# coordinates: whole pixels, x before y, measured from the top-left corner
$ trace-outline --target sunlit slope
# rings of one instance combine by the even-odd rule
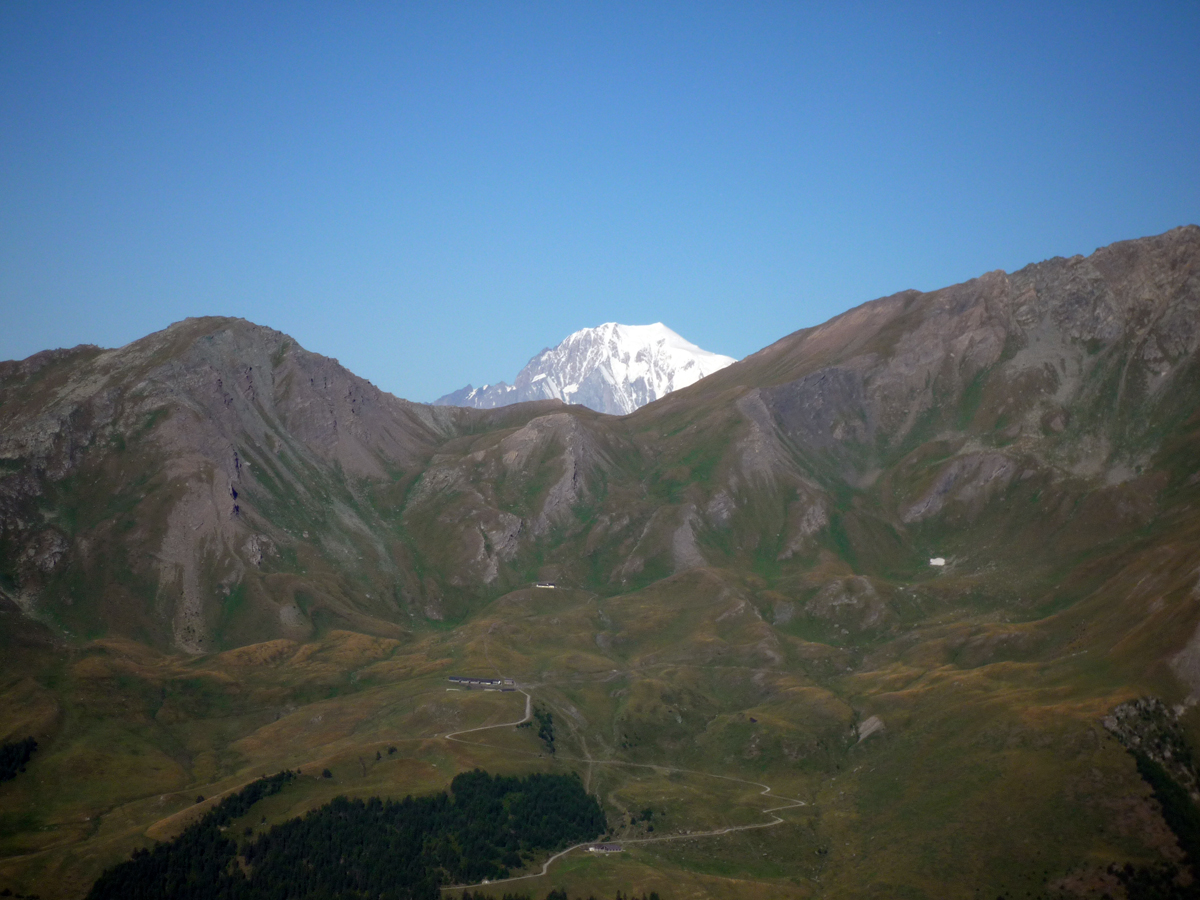
[[[1130,539],[1189,501],[1197,447],[1197,259],[1200,229],[1192,227],[1099,250],[1092,257],[1049,261],[925,294],[909,292],[878,300],[788,338],[625,419],[546,402],[488,411],[425,407],[393,398],[278,333],[237,320],[192,319],[116,351],[78,348],[6,364],[0,375],[4,594],[74,638],[116,634],[196,653],[277,637],[300,639],[336,626],[387,634],[457,620],[531,579],[550,579],[612,595],[704,565],[753,572],[771,581],[818,631],[842,594],[870,607],[858,624],[875,631],[918,611],[891,608],[890,583],[925,579],[930,556],[944,556],[996,598],[1016,607],[1059,603],[1045,592],[1068,572]]]
[[[717,896],[707,878],[733,879],[724,895],[860,895],[866,881],[881,897],[902,889],[916,896],[971,896],[976,887],[1005,891],[1063,878],[1074,868],[1170,855],[1172,843],[1128,757],[1097,723],[1113,704],[1146,689],[1171,691],[1168,672],[1135,674],[1114,646],[1112,613],[1093,624],[1087,605],[1031,623],[1006,623],[989,614],[940,616],[913,626],[904,638],[874,646],[813,642],[767,625],[776,600],[760,579],[706,571],[684,573],[637,592],[606,599],[587,592],[527,589],[505,596],[455,630],[400,641],[340,631],[309,643],[277,641],[193,659],[159,654],[128,642],[101,642],[44,662],[36,677],[8,680],[4,696],[6,726],[34,727],[49,738],[26,777],[0,787],[4,827],[0,879],[47,896],[79,896],[98,871],[145,841],[170,837],[223,791],[278,768],[300,768],[310,775],[261,812],[275,822],[340,794],[393,796],[445,786],[455,772],[476,766],[502,772],[575,770],[602,800],[617,837],[648,837],[639,813],[650,807],[657,835],[697,832],[766,821],[756,783],[807,802],[774,830],[644,846],[612,865]],[[445,740],[448,731],[520,720],[522,695],[451,690],[449,674],[491,675],[500,671],[514,677],[555,722],[554,754],[531,731],[506,727]],[[873,716],[884,726],[859,742],[860,730]],[[1162,616],[1177,615],[1183,600],[1163,603]],[[614,875],[585,868],[601,885]]]
[[[1196,269],[1200,229],[1189,227],[1155,238],[1115,245],[1087,258],[1049,260],[1010,275],[996,273],[930,294],[910,292],[864,305],[818,328],[805,330],[622,420],[565,411],[535,418],[517,430],[484,434],[436,460],[415,488],[405,515],[424,522],[420,546],[454,560],[460,575],[500,586],[538,577],[555,578],[605,594],[627,591],[692,568],[714,566],[758,574],[780,591],[779,614],[790,626],[833,641],[844,632],[885,636],[945,605],[1003,606],[1009,615],[1036,617],[1071,604],[1104,582],[1117,555],[1174,531],[1193,499],[1200,385],[1196,354],[1200,313]],[[950,560],[945,573],[928,567],[934,555]],[[969,584],[969,597],[939,585]],[[473,571],[461,554],[475,547]]]
[[[388,635],[454,611],[440,571],[429,575],[396,517],[406,495],[439,445],[459,435],[536,415],[538,406],[492,412],[438,409],[398,400],[277,332],[238,319],[191,319],[114,351],[86,348],[48,353],[0,366],[1,480],[0,593],[69,638],[123,635],[163,648],[199,653],[275,637],[300,639],[337,624]]]
[[[25,776],[0,786],[0,887],[77,898],[101,869],[150,839],[167,837],[215,795],[273,769],[300,767],[313,776],[285,789],[264,813],[274,822],[343,792],[363,796],[442,788],[460,770],[577,770],[605,805],[616,838],[679,835],[611,858],[563,861],[560,881],[526,882],[538,897],[560,882],[579,894],[650,889],[666,896],[982,896],[1119,891],[1103,874],[1108,864],[1179,859],[1179,850],[1130,757],[1098,723],[1115,704],[1149,692],[1183,705],[1200,690],[1200,371],[1200,229],[1192,227],[935,291],[887,297],[805,330],[623,419],[547,402],[488,411],[431,409],[391,398],[275,332],[233,320],[191,320],[115,352],[80,347],[2,368],[0,739],[35,735],[42,746]],[[447,740],[448,732],[520,719],[523,695],[454,690],[450,674],[514,677],[555,725],[554,751],[531,729],[497,728]],[[768,829],[697,835],[769,820],[757,784],[805,801]],[[1189,707],[1184,730],[1200,740],[1200,717]]]

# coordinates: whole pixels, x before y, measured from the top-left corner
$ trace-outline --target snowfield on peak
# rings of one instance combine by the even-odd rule
[[[707,351],[688,341],[661,323],[639,326],[606,323],[595,328],[585,328],[570,335],[556,347],[541,351],[522,369],[512,385],[502,382],[477,388],[470,385],[436,400],[434,404],[490,408],[540,399],[558,399],[609,414],[624,415],[679,388],[685,387],[735,362],[733,358]]]

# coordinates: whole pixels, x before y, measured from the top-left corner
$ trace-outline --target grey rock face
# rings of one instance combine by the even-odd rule
[[[295,551],[299,536],[283,527],[283,520],[330,515],[338,524],[325,534],[327,554],[349,557],[352,543],[375,545],[386,559],[376,528],[330,498],[330,479],[381,479],[398,466],[416,466],[455,426],[455,411],[420,407],[388,395],[324,357],[307,352],[284,334],[237,319],[189,319],[114,351],[88,347],[42,353],[23,361],[0,363],[0,463],[0,529],[29,562],[19,573],[15,591],[31,609],[58,569],[72,563],[77,571],[110,565],[113,540],[129,553],[129,583],[157,585],[150,614],[178,648],[195,653],[212,648],[213,600],[286,546]],[[60,494],[79,512],[73,537],[45,527],[44,512]],[[76,484],[86,469],[88,482],[104,483],[104,494],[93,497]]]
[[[758,392],[777,428],[808,461],[832,468],[851,484],[914,441],[993,429],[1006,446],[973,460],[954,460],[930,491],[903,514],[908,522],[934,515],[949,494],[995,490],[1016,475],[1015,458],[1033,449],[1043,461],[1088,476],[1138,466],[1138,446],[1155,432],[1154,412],[1172,409],[1176,398],[1188,394],[1200,335],[1200,276],[1193,263],[1200,248],[1200,227],[1187,226],[1157,237],[1115,244],[1087,258],[1051,259],[1010,274],[996,272],[928,294],[906,292],[858,307],[827,323],[779,342],[794,357],[837,359]]]

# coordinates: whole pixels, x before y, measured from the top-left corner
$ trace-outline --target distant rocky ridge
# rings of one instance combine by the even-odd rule
[[[434,401],[435,405],[492,408],[533,400],[556,399],[610,414],[626,415],[670,392],[688,386],[736,361],[732,358],[707,351],[687,341],[660,322],[642,327],[609,323],[575,332],[553,349],[545,349],[524,367],[512,385],[502,382],[475,388],[469,385]]]
[[[0,364],[0,605],[51,624],[63,635],[117,633],[195,653],[280,637],[302,639],[332,625],[393,637],[431,621],[455,621],[523,582],[555,579],[601,591],[627,591],[689,570],[768,571],[780,594],[771,617],[840,633],[887,633],[906,616],[897,585],[942,555],[956,574],[987,562],[975,591],[1048,604],[1041,577],[1100,547],[1116,548],[1157,523],[1174,521],[1156,571],[1192,589],[1191,501],[1200,502],[1200,273],[1200,229],[1190,225],[1159,236],[1112,245],[1087,258],[1055,259],[927,293],[908,291],[870,302],[701,378],[704,366],[667,366],[690,347],[661,326],[586,330],[535,359],[511,392],[551,398],[489,410],[415,404],[393,397],[276,331],[236,319],[191,319],[113,351],[87,346]],[[667,395],[622,419],[561,402],[562,395],[621,412],[669,387]],[[1181,664],[1180,676],[1200,690],[1200,676]]]

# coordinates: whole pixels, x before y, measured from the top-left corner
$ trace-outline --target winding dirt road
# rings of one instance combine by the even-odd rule
[[[723,835],[735,832],[774,827],[786,821],[773,813],[807,805],[803,800],[773,795],[787,803],[762,810],[763,814],[771,814],[772,821],[748,825],[730,826],[710,831],[684,833],[644,838],[622,839],[621,844],[640,844],[684,840]],[[622,761],[556,756],[558,760],[582,762],[592,765],[607,765],[651,769],[662,772],[686,774],[723,780],[761,788],[760,795],[765,797],[773,791],[769,785],[729,776],[663,765],[636,763]],[[544,877],[553,863],[574,851],[592,845],[592,840],[566,848],[556,853],[546,860],[539,872],[472,884],[445,885],[441,891],[470,889]],[[451,732],[440,736],[444,739],[475,746],[491,746],[483,743],[462,740],[458,736],[498,728],[519,726],[532,718],[532,697],[524,688],[517,688],[526,698],[525,715],[520,720]],[[521,753],[526,751],[508,751]]]

